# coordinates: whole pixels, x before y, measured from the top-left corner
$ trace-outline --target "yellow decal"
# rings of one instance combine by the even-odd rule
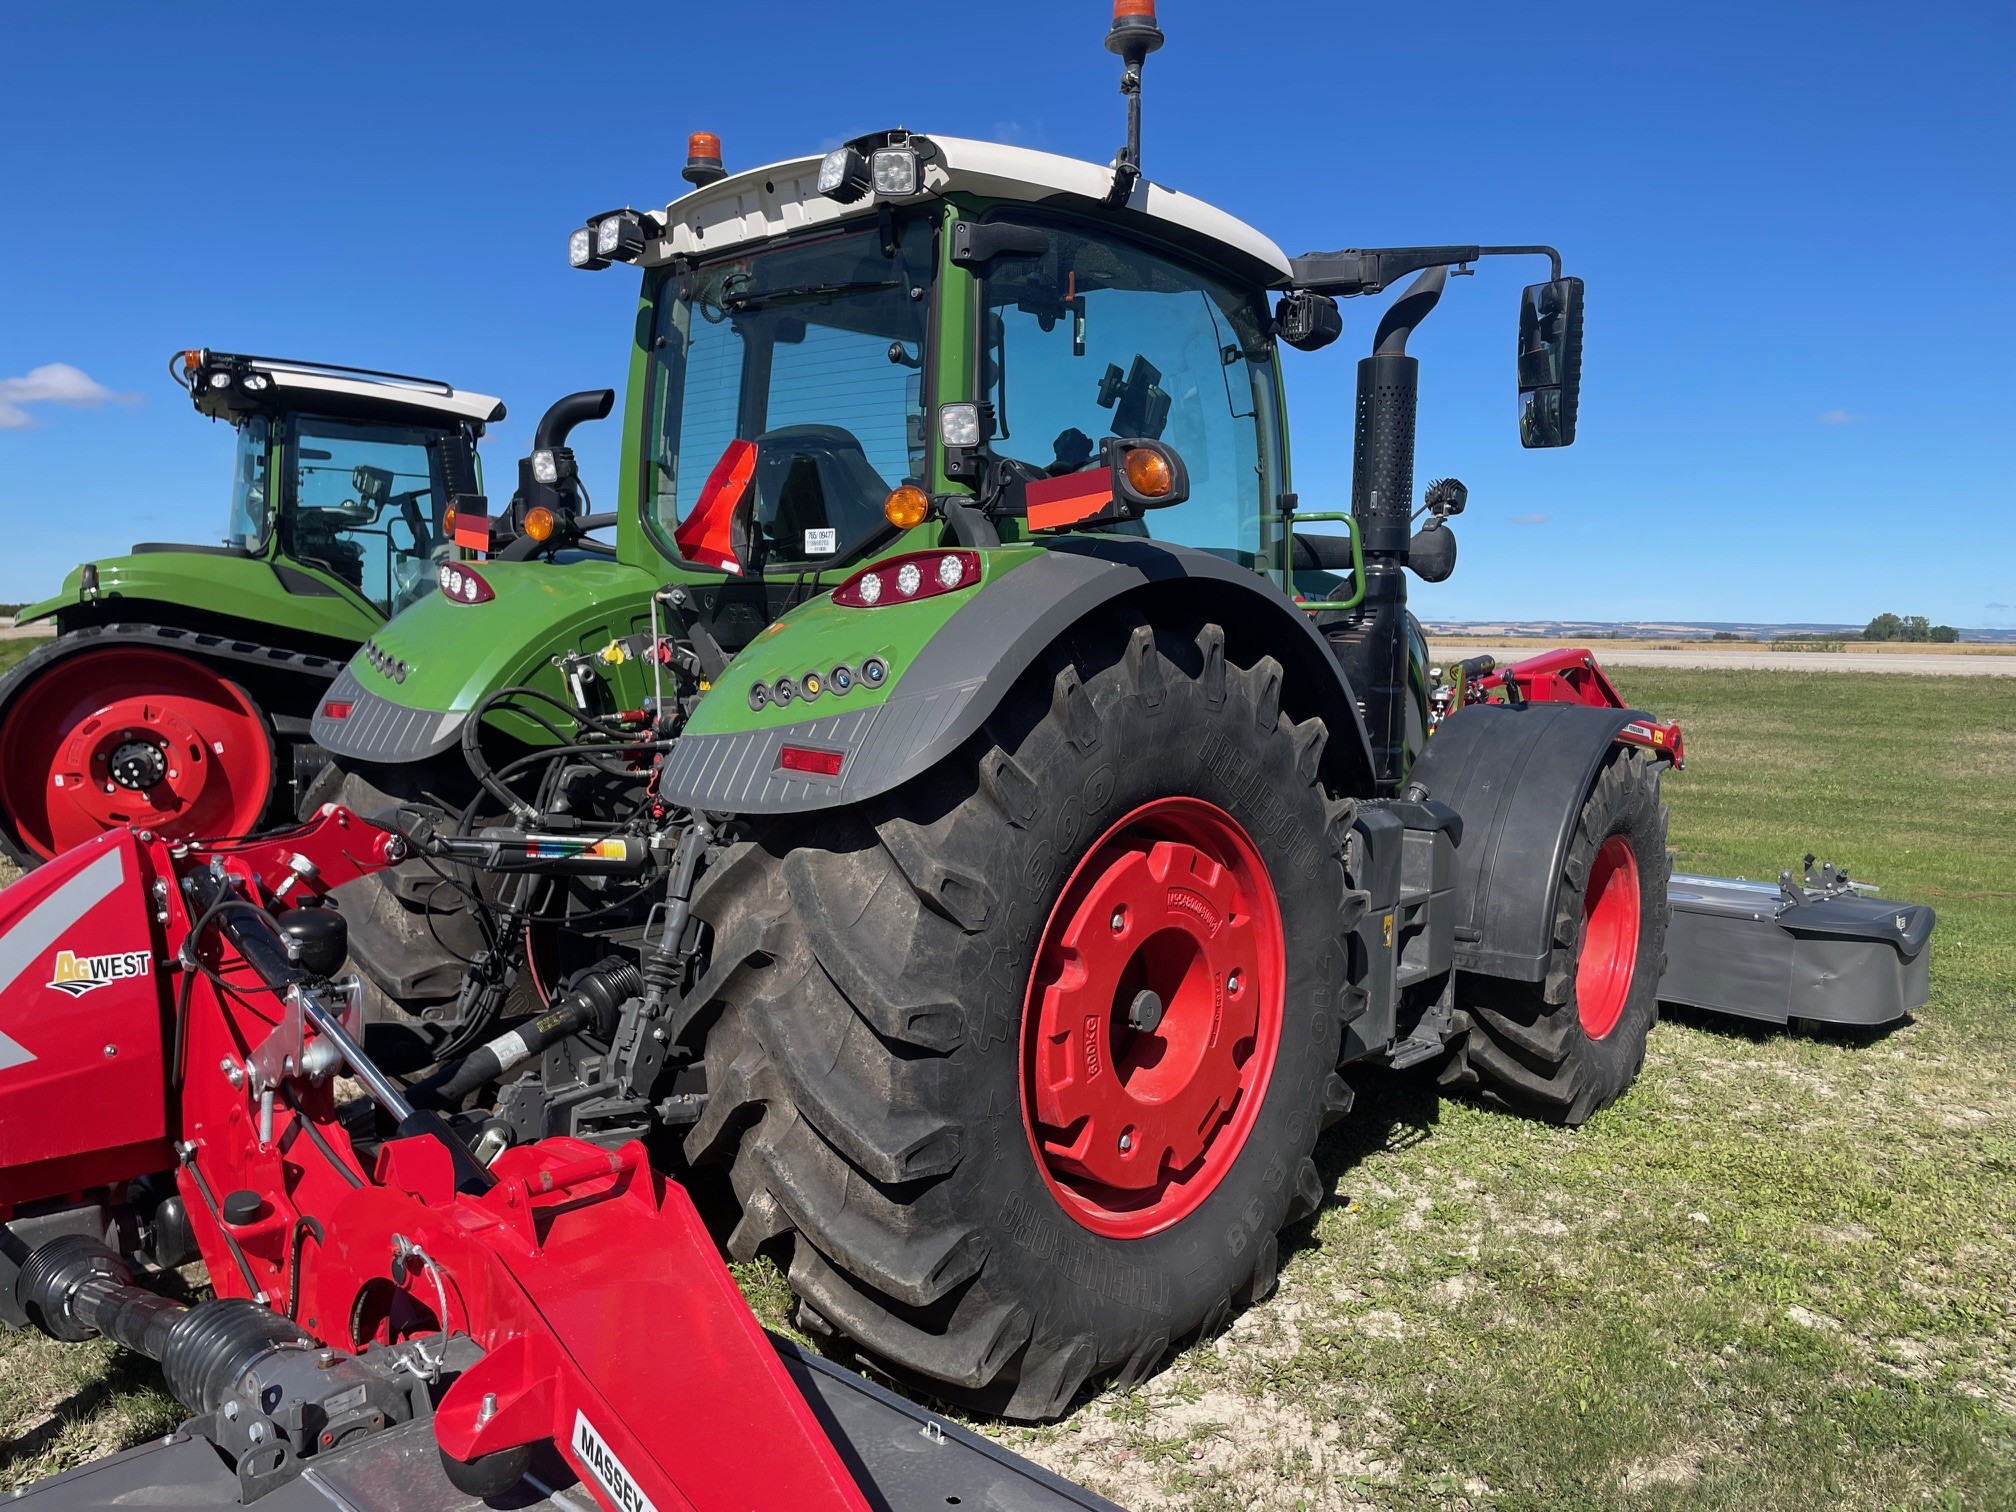
[[[1393,940],[1393,915],[1389,913],[1382,917],[1382,942],[1384,946],[1391,947]]]

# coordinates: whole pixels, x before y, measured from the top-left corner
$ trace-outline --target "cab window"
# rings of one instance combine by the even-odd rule
[[[1265,308],[1255,298],[1206,273],[1122,239],[1055,228],[1043,255],[996,257],[984,285],[982,339],[983,390],[995,409],[994,451],[1060,474],[1085,466],[1106,436],[1158,439],[1174,447],[1187,465],[1191,489],[1187,503],[1147,514],[1134,531],[1215,552],[1254,566],[1263,561],[1265,503],[1278,492],[1279,459],[1269,454],[1267,418],[1272,415],[1274,377]]]
[[[846,558],[889,530],[881,506],[895,485],[926,477],[923,376],[932,258],[930,221],[916,216],[900,224],[892,247],[876,225],[790,241],[666,276],[655,295],[649,444],[643,497],[646,525],[666,555],[679,556],[674,536],[731,441],[756,443],[752,544],[764,563],[814,566]]]
[[[299,416],[292,424],[293,507],[289,524],[289,554],[331,573],[390,614],[434,585],[436,563],[451,554],[440,524],[449,498],[442,452],[462,439],[439,430]]]

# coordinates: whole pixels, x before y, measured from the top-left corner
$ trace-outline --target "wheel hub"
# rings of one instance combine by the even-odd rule
[[[1067,884],[1044,930],[1025,1010],[1025,1108],[1033,1146],[1052,1189],[1082,1224],[1120,1238],[1156,1232],[1195,1208],[1229,1169],[1252,1126],[1279,1043],[1285,951],[1279,909],[1264,863],[1243,830],[1222,810],[1195,798],[1171,798],[1147,805],[1122,820],[1088,851]]]
[[[164,780],[168,772],[167,756],[163,748],[151,743],[130,738],[131,732],[127,732],[128,737],[113,750],[108,760],[109,775],[118,786],[137,792],[144,792]]]
[[[1602,843],[1590,868],[1583,900],[1583,934],[1576,975],[1577,1012],[1582,1028],[1591,1039],[1602,1040],[1616,1027],[1628,1000],[1635,971],[1641,923],[1641,897],[1636,854],[1627,836],[1613,834]]]
[[[62,657],[20,689],[0,714],[0,810],[26,847],[48,858],[107,829],[132,825],[175,839],[237,835],[255,828],[267,805],[272,781],[273,748],[262,714],[243,691],[194,659],[151,646],[107,646]]]

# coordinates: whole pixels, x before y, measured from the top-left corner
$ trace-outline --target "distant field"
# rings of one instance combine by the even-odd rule
[[[1578,1133],[1546,1128],[1436,1097],[1426,1076],[1359,1075],[1360,1105],[1319,1147],[1331,1201],[1284,1240],[1280,1292],[1131,1394],[1094,1391],[1061,1426],[986,1431],[1135,1509],[1379,1509],[1383,1512],[1855,1512],[2016,1507],[2016,880],[2016,680],[1639,668],[1626,692],[1687,728],[1691,766],[1668,780],[1673,842],[1685,869],[1772,878],[1809,848],[1938,911],[1931,1004],[1916,1021],[1881,1036],[1759,1032],[1688,1017],[1658,1027],[1637,1089]],[[159,1432],[175,1419],[150,1366],[98,1346],[61,1347],[0,1336],[0,1488]],[[780,1323],[786,1295],[774,1270],[737,1268],[758,1312]]]
[[[1584,644],[1601,655],[1602,650],[1803,649],[1800,642],[1768,639],[1718,641],[1701,638],[1622,638],[1575,641],[1572,637],[1552,640],[1542,637],[1437,634],[1432,637],[1435,648],[1530,646],[1535,653],[1561,645]],[[1826,654],[1819,645],[1838,650],[1889,655],[1969,655],[2016,656],[2016,644],[1892,642],[1867,642],[1851,639],[1825,641],[1814,646],[1811,654]]]

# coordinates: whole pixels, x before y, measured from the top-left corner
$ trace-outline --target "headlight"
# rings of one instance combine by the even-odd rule
[[[541,484],[552,485],[558,481],[558,469],[554,453],[547,449],[539,449],[532,454],[532,469],[535,480]]]
[[[944,446],[955,448],[970,448],[979,446],[982,440],[978,406],[972,403],[957,403],[940,406],[941,441]]]
[[[918,187],[918,160],[916,152],[909,148],[884,148],[873,153],[872,170],[874,188],[879,195],[895,197],[907,197],[916,194]]]
[[[866,192],[871,181],[869,166],[862,153],[856,148],[843,146],[828,153],[821,162],[816,187],[821,194],[844,204],[857,200]]]
[[[623,223],[621,217],[612,215],[603,219],[597,227],[596,240],[596,251],[598,255],[607,257],[615,255],[622,239]]]

